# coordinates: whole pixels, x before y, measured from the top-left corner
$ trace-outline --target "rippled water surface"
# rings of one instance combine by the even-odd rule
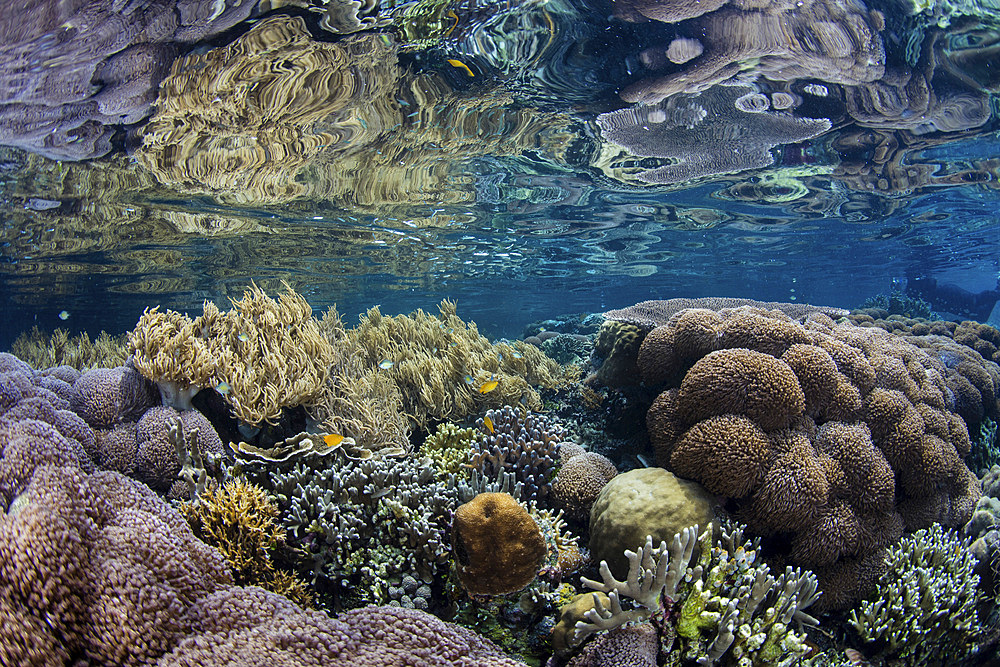
[[[919,292],[939,309],[986,320],[1000,262],[998,101],[1000,86],[1000,11],[995,0],[941,2],[779,1],[440,1],[367,3],[315,0],[211,3],[188,0],[117,8],[109,3],[47,3],[27,16],[3,2],[0,83],[0,276],[3,306],[2,343],[34,324],[52,328],[63,310],[74,329],[127,331],[145,305],[194,310],[205,300],[239,296],[251,279],[272,292],[285,280],[319,309],[335,303],[349,316],[379,302],[386,312],[402,312],[456,297],[460,314],[493,335],[516,335],[526,322],[566,312],[599,311],[655,297],[722,295],[855,306],[868,297],[929,283],[957,285],[964,304],[935,302],[941,289]]]

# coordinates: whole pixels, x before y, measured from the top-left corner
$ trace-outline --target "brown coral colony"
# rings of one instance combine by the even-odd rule
[[[968,430],[954,410],[954,393],[947,388],[945,364],[912,343],[879,329],[865,328],[818,313],[802,314],[796,319],[779,311],[749,305],[735,308],[681,310],[646,335],[637,356],[642,378],[667,383],[647,414],[647,427],[659,463],[727,498],[727,508],[762,536],[779,536],[775,543],[790,545],[791,562],[817,571],[822,586],[833,594],[820,599],[820,608],[843,608],[869,589],[881,571],[881,553],[903,533],[937,523],[958,527],[968,520],[980,492],[976,478],[961,459],[969,450]]]

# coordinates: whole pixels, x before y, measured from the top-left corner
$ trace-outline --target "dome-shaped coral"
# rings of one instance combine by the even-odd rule
[[[455,511],[453,527],[453,541],[459,579],[466,590],[475,595],[500,595],[520,591],[534,579],[546,553],[546,544],[538,525],[525,508],[507,493],[481,493]]]
[[[757,488],[772,458],[770,445],[766,436],[756,424],[746,417],[735,415],[722,415],[701,421],[687,431],[674,448],[670,459],[671,467],[679,474],[685,477],[700,480],[711,493],[736,498],[747,496]]]
[[[730,413],[746,415],[766,431],[787,427],[792,419],[805,411],[805,398],[796,376],[788,364],[767,354],[747,349],[726,349],[710,353],[698,361],[686,375],[681,384],[678,399],[678,411],[690,424],[711,416]]]

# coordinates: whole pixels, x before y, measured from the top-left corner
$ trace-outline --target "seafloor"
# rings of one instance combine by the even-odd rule
[[[884,297],[859,310],[719,298],[649,301],[619,310],[545,320],[527,327],[521,340],[487,340],[445,300],[437,312],[390,316],[373,307],[355,323],[343,322],[334,308],[318,317],[291,287],[275,296],[253,287],[225,311],[208,301],[198,317],[150,308],[125,336],[26,331],[0,359],[0,632],[0,663],[7,665],[623,665],[995,665],[1000,627],[1000,448],[997,441],[1000,332],[984,324],[940,320],[914,298]]]

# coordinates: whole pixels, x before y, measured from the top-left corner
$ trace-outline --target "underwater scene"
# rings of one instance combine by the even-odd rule
[[[1000,0],[0,0],[0,666],[523,667],[1000,666]]]

